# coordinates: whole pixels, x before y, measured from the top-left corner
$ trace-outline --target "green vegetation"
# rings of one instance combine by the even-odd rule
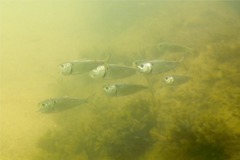
[[[240,133],[236,133],[236,130],[228,126],[225,120],[216,118],[215,116],[207,115],[202,115],[204,116],[194,114],[190,118],[185,114],[176,117],[172,126],[163,132],[163,133],[157,130],[152,130],[152,135],[156,138],[158,151],[156,151],[161,159],[176,159],[183,160],[187,159],[202,160],[220,160],[233,159],[239,155],[240,143]]]
[[[81,128],[83,124],[75,122],[79,122],[79,118],[74,116],[64,123],[62,129],[55,131],[50,131],[43,136],[39,142],[39,146],[44,153],[39,156],[43,159],[51,157],[51,159],[73,159],[83,154],[89,159],[97,159],[107,157],[118,160],[130,159],[134,160],[144,154],[153,143],[150,133],[150,129],[155,125],[155,117],[150,110],[151,104],[146,100],[135,100],[128,103],[121,109],[115,112],[116,106],[106,106],[108,111],[107,112],[103,112],[92,118],[96,118],[90,123],[86,121],[85,125],[89,125],[85,129]]]

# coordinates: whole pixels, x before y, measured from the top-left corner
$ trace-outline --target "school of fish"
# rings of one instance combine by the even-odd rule
[[[133,66],[128,66],[124,65],[107,63],[109,61],[109,57],[105,60],[76,60],[63,63],[59,65],[60,70],[62,74],[66,76],[75,75],[80,75],[86,73],[93,79],[104,79],[102,80],[110,79],[112,80],[126,78],[132,76],[136,74],[141,74],[145,76],[152,75],[161,74],[166,73],[175,69],[181,65],[184,57],[177,61],[168,60],[162,59],[157,59],[149,60],[145,59],[141,60],[137,60],[133,62]],[[65,96],[61,97],[53,98],[42,101],[38,104],[39,108],[38,112],[47,113],[52,113],[64,111],[88,103],[88,98],[76,98]],[[106,96],[113,97],[117,97],[128,96],[135,93],[145,90],[149,89],[149,85],[144,84],[122,83],[115,83],[105,84],[102,89]],[[184,75],[180,75],[165,75],[161,80],[162,84],[167,85],[175,86],[180,85],[189,81],[191,77]],[[173,51],[190,52],[191,48],[176,44],[172,43],[161,43],[157,45],[160,52],[164,53],[167,51]]]

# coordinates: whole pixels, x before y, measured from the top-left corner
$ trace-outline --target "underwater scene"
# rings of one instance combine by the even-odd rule
[[[185,160],[240,160],[240,1],[170,1],[138,1],[128,0],[124,1],[112,0],[97,1],[71,0],[0,0],[0,160],[7,160]]]

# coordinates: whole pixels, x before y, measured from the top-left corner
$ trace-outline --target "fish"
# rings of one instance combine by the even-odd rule
[[[148,89],[148,87],[144,85],[136,84],[129,84],[121,83],[118,83],[114,84],[110,84],[104,85],[103,89],[106,95],[109,96],[114,97],[125,96],[136,93],[137,92],[141,91],[145,89]]]
[[[61,98],[56,98],[48,99],[43,101],[38,104],[39,108],[39,111],[43,113],[51,113],[60,112],[66,110],[71,109],[80,105],[84,104],[88,102],[87,99],[72,98],[68,97],[59,97]]]
[[[104,65],[101,65],[91,71],[90,72],[89,74],[91,78],[96,79],[101,79],[99,78],[106,79],[115,79],[124,78],[136,74],[136,68],[132,67],[130,67],[122,65],[114,64],[108,64]]]
[[[181,75],[169,75],[171,76],[166,76],[163,78],[163,82],[168,85],[178,85],[188,82],[191,78],[192,77]]]
[[[185,46],[179,44],[166,42],[162,42],[162,43],[157,44],[157,49],[162,52],[192,52],[193,50],[192,48]]]
[[[174,69],[178,66],[179,66],[182,60],[178,61],[174,61],[160,60],[151,60],[147,61],[143,60],[139,60],[134,62],[133,63],[136,68],[137,66],[137,71],[138,73],[147,74],[158,74],[162,73],[167,72]]]
[[[59,65],[60,70],[63,75],[74,75],[87,73],[91,71],[93,69],[100,65],[101,65],[105,63],[105,60],[77,60],[79,61],[75,60],[77,61],[72,61],[63,63]]]

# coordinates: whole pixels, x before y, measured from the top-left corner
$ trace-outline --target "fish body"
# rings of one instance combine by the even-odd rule
[[[93,69],[100,65],[104,64],[105,60],[81,60],[77,61],[72,61],[60,64],[59,68],[60,68],[62,74],[65,75],[70,75],[83,74],[89,72]]]
[[[181,62],[182,61],[175,61],[159,60],[153,60],[147,61],[141,60],[139,61],[135,61],[134,64],[137,68],[137,72],[145,74],[157,74],[167,72],[176,68]]]
[[[118,84],[109,84],[104,86],[103,89],[106,94],[106,95],[111,96],[116,96],[114,97],[123,96],[130,95],[148,88],[147,86],[136,84],[128,84],[120,83]]]
[[[163,79],[164,83],[168,85],[179,85],[185,83],[191,79],[191,77],[182,75],[173,75],[169,76],[165,76]]]
[[[186,46],[185,46],[178,44],[174,43],[162,42],[163,43],[159,43],[157,46],[158,50],[162,52],[191,52],[193,49]]]
[[[87,99],[82,99],[66,97],[61,97],[63,98],[54,98],[45,100],[39,103],[39,107],[40,107],[39,111],[43,113],[50,113],[59,112],[73,108],[83,104],[87,103]]]
[[[96,79],[102,78],[105,79],[116,79],[123,78],[134,75],[136,73],[136,69],[134,67],[130,67],[122,65],[114,64],[107,64],[105,65],[101,65],[91,71],[89,74],[91,78]]]

